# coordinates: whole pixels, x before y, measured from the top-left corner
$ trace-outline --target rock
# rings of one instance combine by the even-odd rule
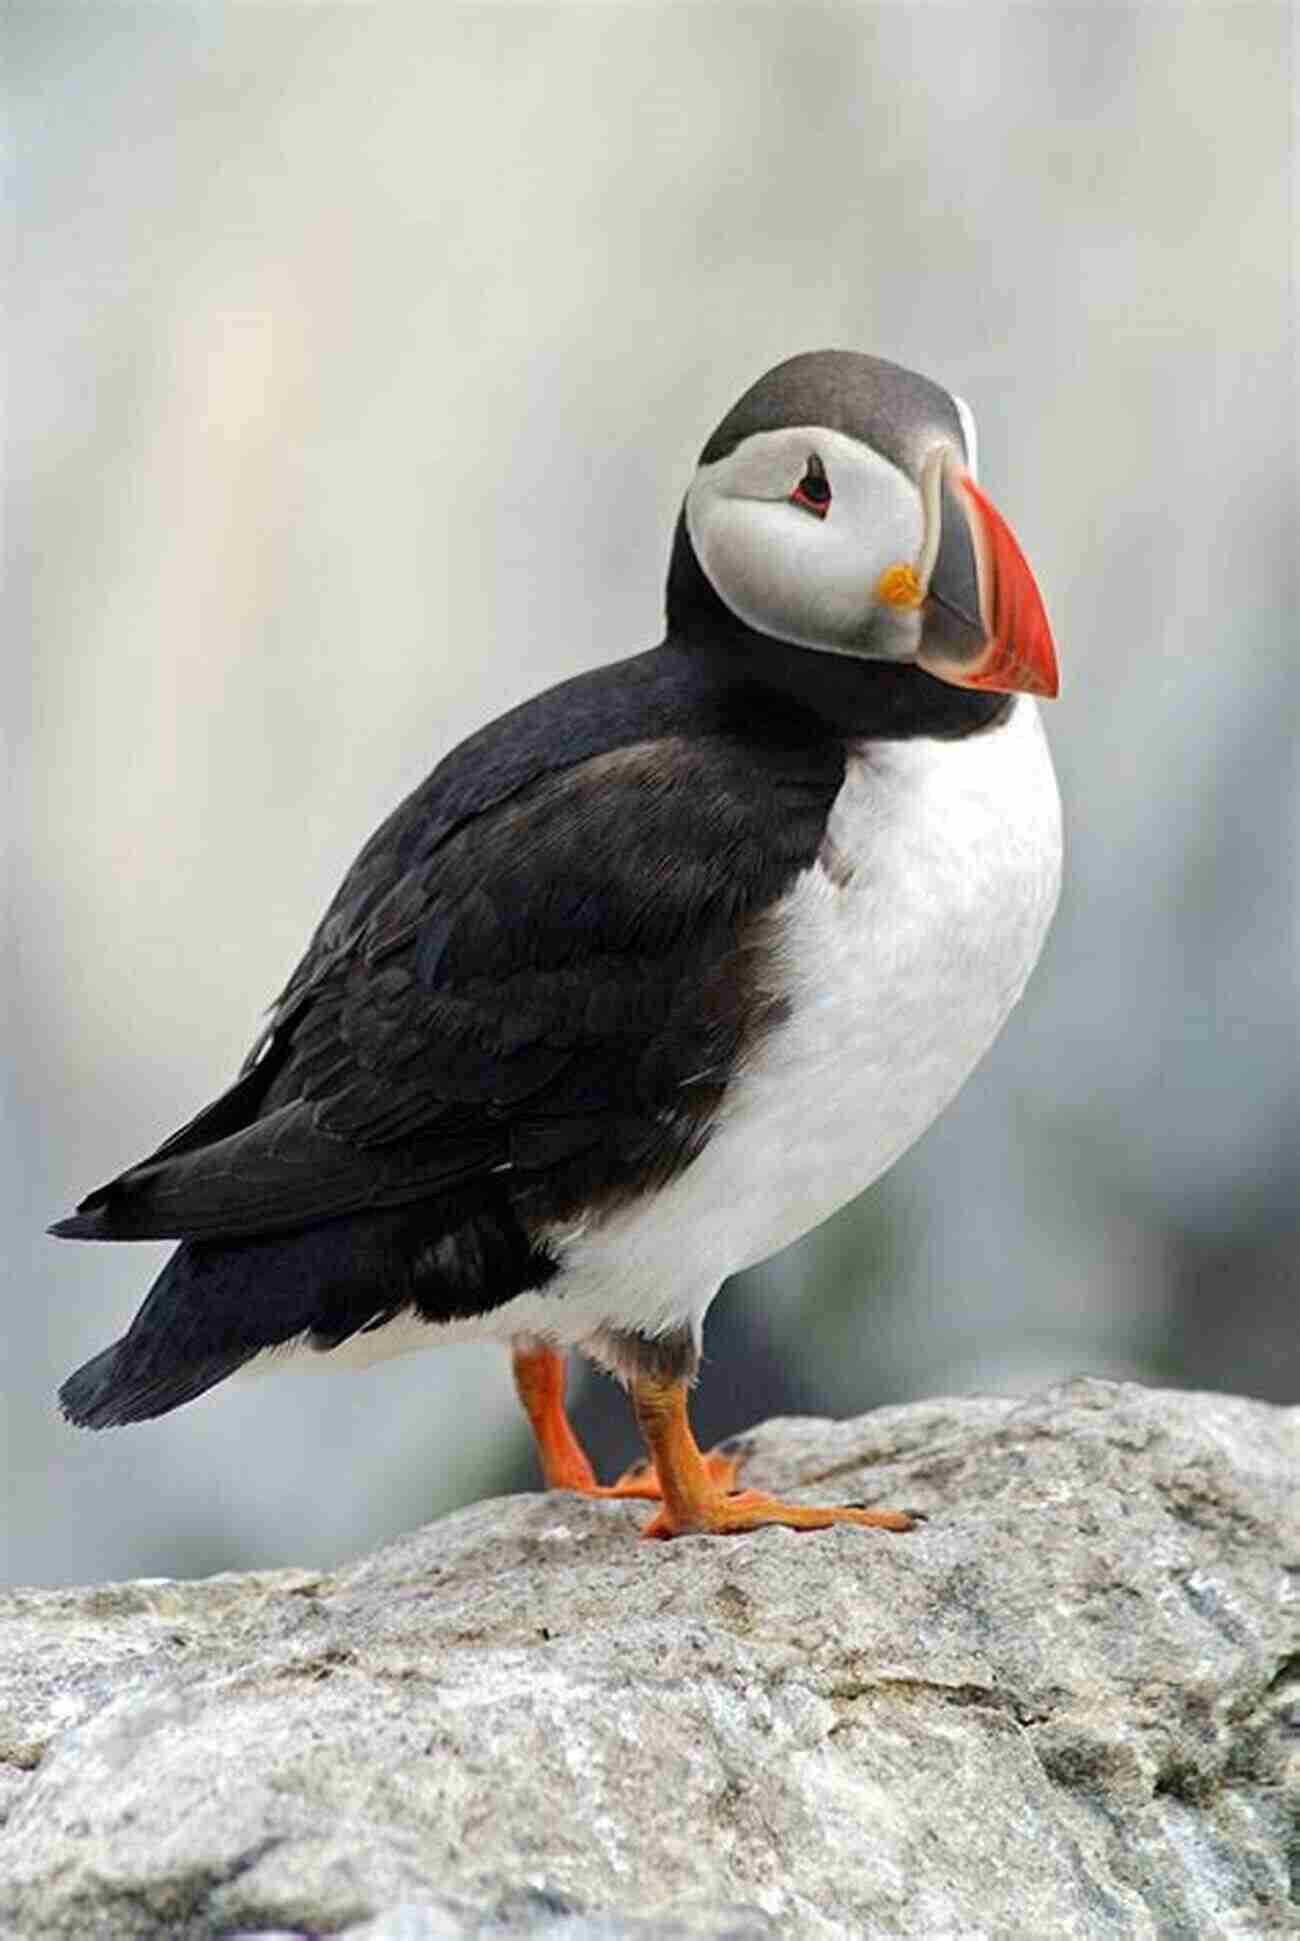
[[[642,1506],[539,1495],[478,1504],[332,1574],[296,1570],[63,1591],[16,1591],[0,1601],[0,1930],[21,1937],[188,1937],[347,1934],[359,1941],[482,1941],[507,1934],[560,1941],[981,1936],[1247,1937],[1300,1930],[1300,1413],[1244,1400],[1081,1380],[1026,1401],[967,1399],[889,1409],[851,1422],[774,1421],[755,1433],[746,1479],[822,1499],[917,1505],[930,1519],[907,1538],[852,1529],[639,1543]]]

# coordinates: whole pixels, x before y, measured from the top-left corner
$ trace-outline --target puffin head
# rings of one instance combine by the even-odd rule
[[[748,629],[787,644],[851,658],[915,665],[948,684],[997,692],[1058,693],[1058,675],[1051,632],[1034,578],[1008,525],[975,482],[975,428],[970,408],[936,383],[882,359],[852,352],[822,351],[795,356],[763,375],[727,414],[705,445],[684,505],[679,547],[684,539],[714,595]]]

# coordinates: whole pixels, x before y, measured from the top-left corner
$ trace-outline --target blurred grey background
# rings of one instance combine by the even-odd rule
[[[1052,612],[1067,688],[1048,714],[1068,816],[1068,889],[1044,962],[1007,1035],[946,1118],[869,1199],[725,1293],[713,1311],[700,1407],[706,1437],[778,1407],[841,1413],[944,1390],[1015,1389],[1082,1369],[1294,1400],[1300,1388],[1295,987],[1296,339],[1292,9],[1286,6],[181,6],[11,4],[4,13],[13,149],[4,730],[10,753],[4,1123],[6,1577],[36,1583],[337,1559],[467,1498],[532,1476],[501,1351],[458,1347],[354,1373],[289,1372],[223,1387],[162,1422],[92,1438],[60,1424],[55,1384],[126,1325],[166,1248],[79,1248],[43,1238],[44,1225],[190,1115],[231,1075],[347,862],[378,819],[465,732],[544,684],[657,639],[667,540],[698,447],[732,398],[769,364],[802,347],[867,347],[934,374],[974,404],[984,479],[1022,538]],[[602,1383],[579,1406],[608,1461],[633,1452],[621,1398]]]

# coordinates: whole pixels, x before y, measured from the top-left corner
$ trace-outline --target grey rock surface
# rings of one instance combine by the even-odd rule
[[[873,1500],[924,1509],[930,1520],[906,1538],[855,1529],[638,1542],[642,1506],[541,1495],[480,1503],[331,1575],[299,1570],[5,1595],[0,1614],[0,1932],[21,1937],[189,1938],[347,1933],[355,1941],[478,1941],[518,1935],[561,1941],[982,1936],[1244,1937],[1300,1932],[1300,1410],[1081,1379],[1027,1401],[964,1399],[889,1409],[850,1422],[776,1421],[755,1432],[745,1479],[819,1500]]]

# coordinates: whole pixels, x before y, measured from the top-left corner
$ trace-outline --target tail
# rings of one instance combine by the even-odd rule
[[[166,1264],[127,1334],[71,1374],[58,1390],[62,1413],[75,1425],[96,1429],[158,1417],[207,1391],[258,1353],[258,1345],[202,1340],[202,1314],[194,1308],[195,1261],[193,1248],[183,1244]]]
[[[72,1423],[96,1429],[158,1417],[205,1392],[266,1349],[298,1343],[325,1352],[357,1336],[374,1332],[408,1309],[430,1323],[480,1316],[525,1290],[542,1286],[557,1271],[554,1259],[527,1236],[498,1181],[416,1205],[368,1212],[287,1233],[232,1240],[186,1240],[168,1260],[125,1336],[72,1374],[59,1390],[63,1412]]]
[[[97,1429],[155,1418],[206,1392],[252,1357],[246,1353],[232,1353],[180,1371],[149,1367],[133,1354],[130,1334],[92,1358],[68,1378],[59,1389],[59,1402],[66,1420],[78,1426]]]

